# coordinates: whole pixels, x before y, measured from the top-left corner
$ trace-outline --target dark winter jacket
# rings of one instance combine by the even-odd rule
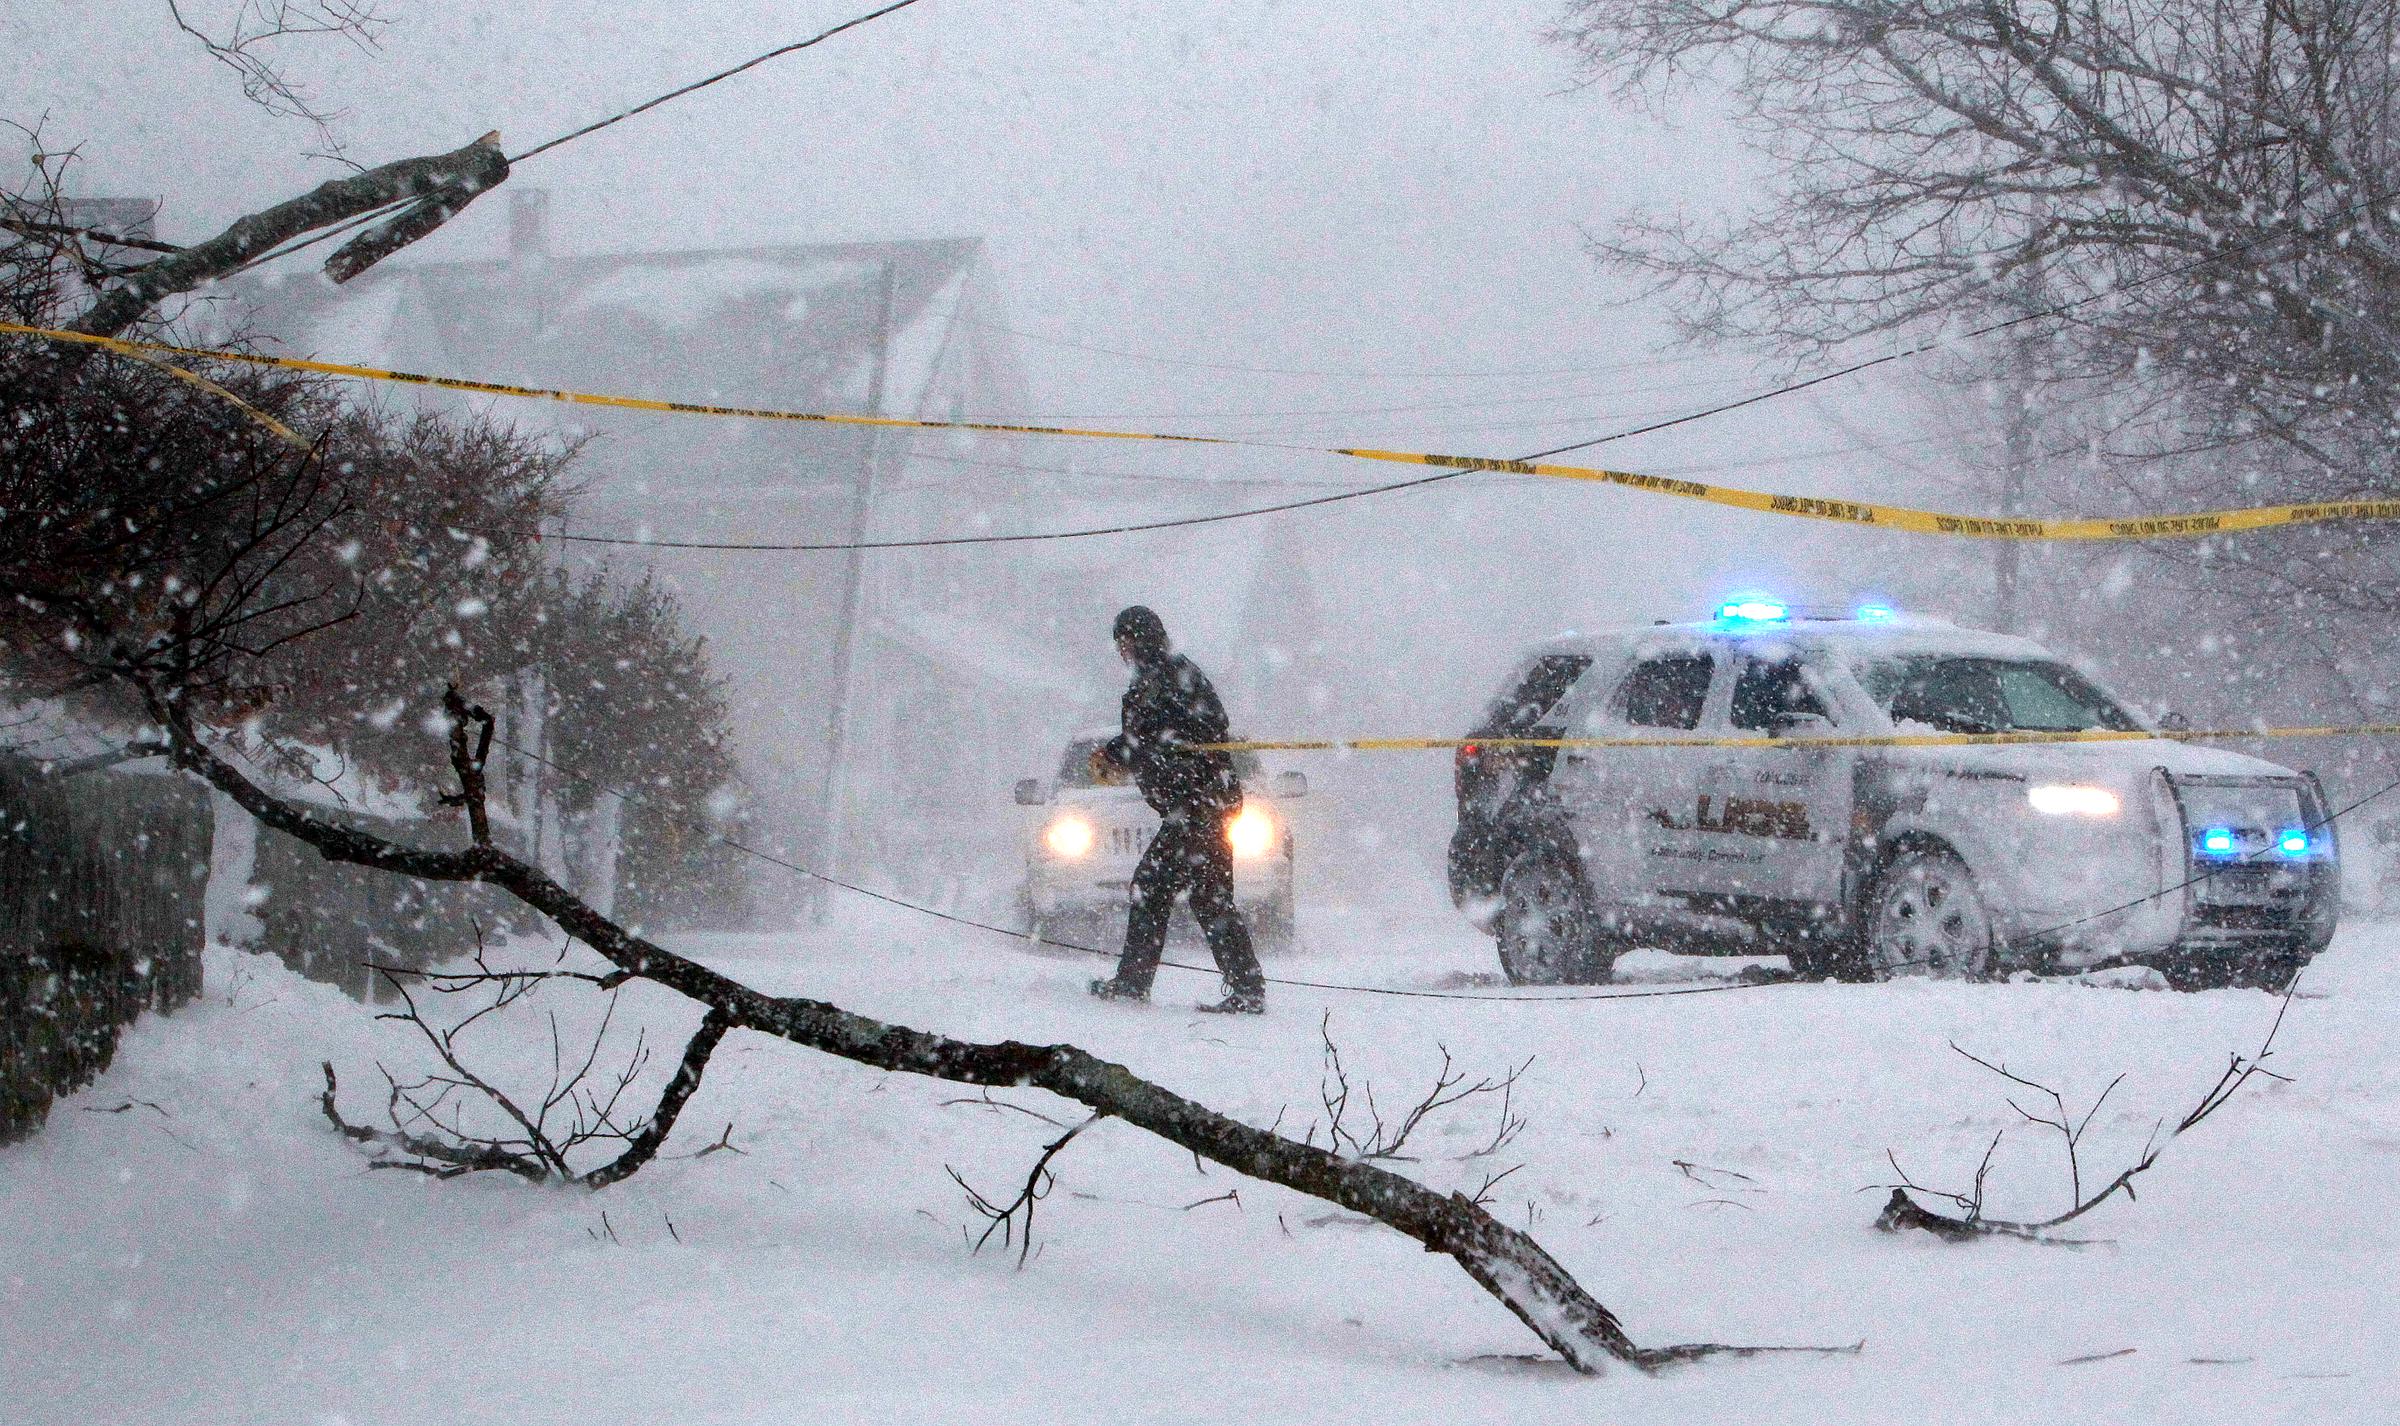
[[[1208,678],[1191,660],[1177,653],[1140,663],[1121,704],[1122,732],[1106,748],[1109,758],[1130,770],[1146,802],[1162,815],[1179,807],[1218,813],[1228,813],[1241,804],[1242,789],[1227,752],[1197,750],[1189,745],[1229,741],[1227,713]]]

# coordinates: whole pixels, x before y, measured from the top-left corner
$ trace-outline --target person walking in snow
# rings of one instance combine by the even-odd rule
[[[1119,654],[1135,671],[1121,702],[1121,733],[1092,754],[1096,772],[1130,773],[1145,800],[1163,819],[1134,872],[1122,955],[1113,977],[1092,981],[1091,992],[1104,999],[1147,1000],[1158,967],[1175,898],[1185,890],[1225,982],[1225,999],[1198,1007],[1211,1013],[1264,1013],[1264,981],[1249,932],[1235,905],[1227,821],[1242,807],[1243,791],[1228,753],[1195,746],[1229,741],[1227,714],[1208,677],[1189,659],[1173,651],[1160,616],[1139,604],[1118,614],[1112,631]]]

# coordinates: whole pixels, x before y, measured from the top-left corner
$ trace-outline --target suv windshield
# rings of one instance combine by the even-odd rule
[[[1939,655],[1906,655],[1864,662],[1857,670],[1861,685],[1897,724],[1918,724],[1954,733],[2061,732],[2094,730],[2137,731],[2140,725],[2074,670],[2053,662]]]
[[[1089,761],[1092,753],[1106,744],[1107,739],[1093,738],[1071,740],[1063,753],[1056,784],[1061,788],[1090,788],[1098,785],[1092,777]],[[1255,753],[1238,751],[1230,754],[1236,774],[1247,785],[1257,783],[1264,775]]]

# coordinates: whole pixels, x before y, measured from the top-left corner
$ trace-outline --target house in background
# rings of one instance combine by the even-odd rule
[[[554,255],[547,242],[545,193],[512,191],[511,250],[503,260],[380,268],[339,289],[310,270],[236,283],[220,317],[274,352],[528,385],[764,408],[948,419],[1022,413],[1026,391],[974,238],[610,254]],[[790,859],[901,890],[934,891],[959,885],[962,868],[1004,864],[1015,844],[1004,790],[1030,756],[1024,745],[1084,715],[1058,707],[1074,693],[1043,671],[1054,611],[1089,597],[1074,569],[1034,551],[914,550],[898,554],[660,549],[566,543],[571,567],[654,572],[681,596],[728,687],[751,795],[751,834]],[[374,398],[486,413],[517,428],[586,442],[573,474],[583,490],[569,534],[701,542],[847,543],[1040,523],[1050,488],[1010,469],[993,436],[649,413],[401,388]],[[797,910],[795,878],[769,871],[752,896],[768,920]]]

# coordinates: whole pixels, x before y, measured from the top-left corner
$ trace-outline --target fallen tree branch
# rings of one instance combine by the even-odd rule
[[[1983,1215],[1985,1179],[2001,1136],[1996,1133],[1976,1173],[1972,1189],[1965,1193],[1928,1189],[1913,1182],[1886,1151],[1901,1181],[1894,1185],[1875,1225],[1885,1231],[1925,1230],[1952,1242],[1996,1235],[2068,1243],[2047,1234],[2091,1212],[2121,1193],[2130,1201],[2137,1199],[2135,1180],[2157,1163],[2167,1144],[2202,1123],[2233,1098],[2255,1076],[2285,1081],[2286,1077],[2264,1067],[2298,987],[2297,974],[2285,990],[2265,1037],[2251,1056],[2231,1055],[2219,1078],[2171,1129],[2157,1125],[2136,1160],[2091,1194],[2083,1194],[2080,1147],[2085,1129],[2124,1077],[2113,1079],[2079,1120],[2069,1113],[2064,1098],[2055,1090],[1952,1045],[1962,1057],[2014,1083],[2050,1096],[2055,1112],[2046,1116],[2029,1112],[2012,1100],[2010,1104],[2027,1122],[2059,1131],[2068,1161],[2071,1207],[2052,1217],[2035,1221],[1999,1220]],[[1926,1208],[1910,1197],[1911,1191],[1955,1203],[1963,1212],[1955,1217]]]
[[[1746,1355],[1763,1349],[1704,1343],[1645,1348],[1529,1235],[1505,1225],[1463,1193],[1446,1195],[1378,1166],[1249,1126],[1069,1044],[975,1043],[870,1018],[824,1001],[766,994],[625,930],[537,868],[488,843],[450,852],[404,847],[338,823],[268,793],[210,748],[183,705],[136,665],[123,670],[173,744],[173,758],[269,827],[309,844],[327,859],[429,880],[494,884],[546,916],[629,976],[647,979],[709,1007],[704,1036],[745,1028],[869,1067],[990,1088],[1040,1088],[1165,1139],[1205,1159],[1369,1217],[1448,1257],[1579,1372],[1596,1373],[1613,1361],[1649,1370],[1715,1355]],[[392,1143],[383,1132],[347,1125],[334,1111],[330,1070],[325,1111],[343,1134],[360,1142]],[[685,1064],[695,1082],[707,1056],[687,1051]],[[425,1152],[403,1135],[408,1152]]]

